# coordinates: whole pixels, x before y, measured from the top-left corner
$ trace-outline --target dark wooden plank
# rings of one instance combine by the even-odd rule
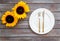
[[[33,11],[36,9],[41,8],[46,8],[52,11],[60,11],[60,4],[30,4],[29,2],[30,10]],[[15,4],[0,4],[0,11],[4,11],[11,10],[12,12],[12,6],[13,8]],[[8,7],[7,8],[7,6],[8,6]]]
[[[48,33],[49,34],[39,35],[35,33],[30,29],[0,29],[0,37],[20,37],[27,36],[28,38],[28,36],[32,37],[30,36],[35,37],[33,36],[42,37],[40,36],[45,37],[54,36],[52,37],[56,36],[59,37],[60,35],[60,29],[51,29],[53,30]]]
[[[9,38],[4,37],[6,38],[1,38],[0,41],[33,41],[33,40],[29,38],[25,39],[27,38],[11,38],[7,37]]]
[[[24,1],[28,3],[60,3],[60,0],[23,0],[21,1]],[[0,3],[16,3],[20,1],[22,0],[1,0],[3,1],[0,1]]]
[[[60,39],[58,38],[35,38],[34,41],[57,41],[58,40],[59,41]]]
[[[6,37],[4,38],[0,38],[0,41],[2,40],[3,41],[57,41],[58,40],[59,41],[60,39],[60,38],[51,38],[53,37],[49,38],[49,37],[47,38],[43,38],[39,37],[40,38],[34,37],[20,37],[14,38]]]
[[[19,36],[29,36],[29,34],[32,34],[28,32],[32,32],[28,29],[0,29],[0,37],[3,36],[3,37],[6,36],[13,36],[11,37],[16,36],[18,35]]]

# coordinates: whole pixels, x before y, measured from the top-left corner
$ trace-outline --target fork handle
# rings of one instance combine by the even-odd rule
[[[38,24],[39,22],[38,26],[39,25],[38,31],[40,32],[40,18]]]

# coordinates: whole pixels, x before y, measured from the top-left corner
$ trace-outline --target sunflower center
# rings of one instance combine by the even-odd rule
[[[20,6],[16,9],[16,12],[19,14],[23,14],[24,12],[24,8]]]
[[[12,23],[14,20],[13,16],[9,15],[6,17],[6,21],[9,23]]]

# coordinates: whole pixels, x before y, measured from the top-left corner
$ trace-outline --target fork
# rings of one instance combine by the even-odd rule
[[[39,16],[40,18],[40,13],[38,13],[38,32],[40,32],[40,19]]]

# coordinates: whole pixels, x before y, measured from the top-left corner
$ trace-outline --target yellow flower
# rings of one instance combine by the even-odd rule
[[[29,12],[30,11],[29,6],[24,2],[22,1],[20,2],[13,7],[15,8],[12,8],[13,11],[16,16],[21,19],[22,17],[22,19],[26,18],[27,14],[26,16],[26,12]]]
[[[11,12],[8,11],[6,12],[5,13],[2,17],[1,19],[3,24],[6,24],[7,27],[12,27],[16,25],[18,21],[17,17]]]

